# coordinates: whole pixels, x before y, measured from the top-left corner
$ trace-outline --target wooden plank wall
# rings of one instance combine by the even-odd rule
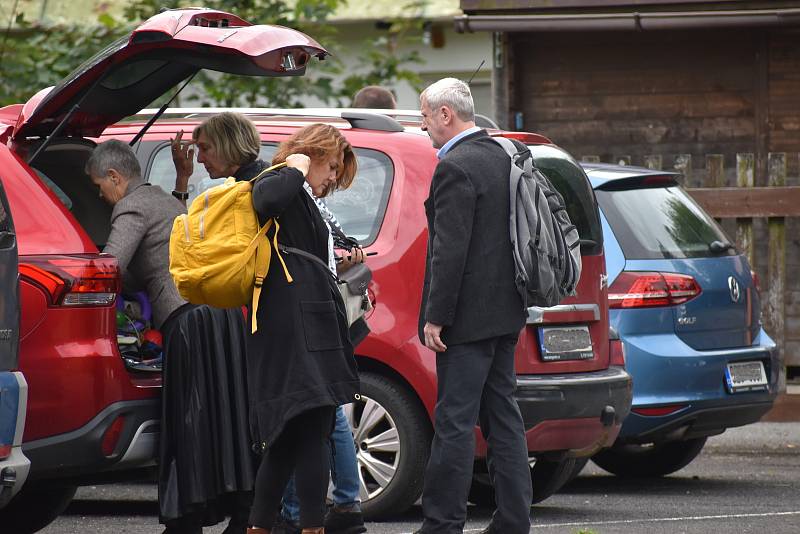
[[[800,30],[737,29],[706,31],[559,33],[542,35],[512,34],[511,46],[517,59],[514,76],[517,82],[509,104],[509,114],[523,129],[544,134],[579,158],[590,155],[601,161],[676,169],[684,173],[686,187],[735,187],[745,184],[737,172],[737,154],[752,154],[753,186],[769,185],[768,154],[786,152],[784,177],[788,186],[800,186]],[[785,285],[783,294],[784,320],[784,351],[795,365],[800,365],[800,276],[800,226],[796,217],[785,220]],[[756,219],[752,227],[752,257],[764,289],[771,286],[769,240],[778,230],[773,220]],[[739,231],[735,218],[723,221],[726,230],[733,239]],[[716,155],[707,163],[707,154]]]
[[[617,154],[643,155],[648,154],[721,153],[732,157],[738,152],[752,151],[755,132],[754,77],[753,66],[758,37],[754,33],[669,31],[665,32],[605,32],[589,33],[567,32],[536,35],[523,34],[515,39],[517,89],[511,107],[523,113],[523,129],[544,133],[572,153],[599,154],[606,159]]]

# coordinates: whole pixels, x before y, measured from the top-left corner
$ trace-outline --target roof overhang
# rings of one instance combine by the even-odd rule
[[[753,27],[775,27],[800,26],[800,7],[788,8],[693,11],[627,11],[592,13],[534,13],[520,14],[462,15],[454,18],[456,32],[465,33],[482,31],[501,32],[603,31],[627,31]]]

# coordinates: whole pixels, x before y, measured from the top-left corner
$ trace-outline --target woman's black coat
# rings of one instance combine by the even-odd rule
[[[357,370],[349,337],[346,315],[340,296],[330,272],[314,262],[296,255],[282,254],[294,282],[288,283],[275,249],[258,306],[258,331],[248,337],[247,348],[248,382],[251,408],[250,422],[255,444],[263,449],[273,443],[288,420],[305,411],[319,406],[336,406],[355,401],[359,390]],[[278,242],[313,253],[326,263],[328,254],[328,229],[312,199],[303,188],[305,180],[301,172],[292,168],[284,168],[267,174],[256,182],[251,197],[261,225],[275,217],[279,225]],[[237,173],[237,177],[250,178],[250,172]],[[272,241],[273,230],[268,237]]]

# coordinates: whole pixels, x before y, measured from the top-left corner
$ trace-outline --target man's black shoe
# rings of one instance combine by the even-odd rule
[[[302,534],[302,529],[295,523],[289,520],[279,516],[271,530],[271,534]]]
[[[325,518],[324,526],[326,534],[360,534],[367,531],[364,522],[363,516],[361,510],[353,511],[342,511],[338,510],[334,507],[329,510]]]

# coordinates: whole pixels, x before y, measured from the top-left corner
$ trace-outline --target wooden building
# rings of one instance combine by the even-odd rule
[[[800,1],[601,0],[459,0],[464,15],[456,18],[456,29],[465,32],[494,32],[493,98],[495,118],[504,127],[543,133],[579,158],[587,156],[607,162],[623,161],[637,165],[659,165],[686,170],[688,187],[737,186],[737,160],[737,155],[752,154],[752,186],[800,184]],[[756,223],[751,258],[768,290],[766,318],[770,334],[779,341],[789,365],[800,371],[800,248],[797,234],[800,206],[775,212],[745,210],[738,216],[786,216],[783,234],[773,235],[767,218]],[[785,165],[770,184],[770,153]],[[784,249],[772,266],[772,238]],[[737,234],[736,222],[726,221],[726,229]],[[721,162],[726,171],[713,172]]]

